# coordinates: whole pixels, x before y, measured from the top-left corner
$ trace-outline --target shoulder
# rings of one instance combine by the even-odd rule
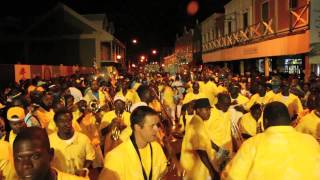
[[[78,140],[78,141],[82,142],[86,144],[86,143],[90,143],[91,145],[91,142],[87,135],[84,134],[80,132],[76,131],[74,132],[75,134],[74,135]]]
[[[159,150],[163,151],[162,150],[162,146],[156,141],[152,142],[151,143],[152,148]]]
[[[134,149],[133,144],[131,142],[130,138],[129,138],[122,143],[113,149],[108,153],[107,154],[105,160],[108,161],[108,160],[112,162],[112,160],[115,160],[120,161],[121,157],[127,157],[132,149]]]
[[[295,131],[296,137],[297,142],[305,144],[302,146],[306,148],[308,145],[311,146],[318,148],[320,151],[320,146],[318,142],[312,135],[304,133],[297,131]]]

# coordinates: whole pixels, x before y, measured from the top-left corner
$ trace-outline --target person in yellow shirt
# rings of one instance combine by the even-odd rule
[[[262,112],[261,105],[259,104],[255,104],[250,108],[250,112],[249,112],[242,116],[238,123],[240,124],[238,125],[243,138],[246,139],[247,139],[252,136],[255,136],[257,133],[257,128],[261,128],[262,118]],[[260,133],[263,130],[259,130]]]
[[[71,107],[73,108],[70,108],[70,102],[69,106],[66,106],[65,102],[61,99],[59,100],[54,101],[52,106],[53,108],[53,113],[49,115],[52,116],[52,120],[49,123],[47,128],[46,128],[49,135],[55,132],[57,132],[58,129],[53,119],[55,112],[57,112],[61,110],[61,109],[68,108],[73,110],[72,115],[73,113],[73,116],[72,125],[75,131],[77,131],[81,132],[81,128],[78,122],[79,121],[77,121],[81,114],[79,110],[74,108],[76,108],[76,106],[72,105]],[[74,97],[70,95],[66,95],[68,96],[63,100],[70,99],[66,101],[69,101]],[[85,102],[87,102],[84,100],[80,100]]]
[[[42,180],[89,180],[89,178],[85,178],[71,175],[71,174],[64,173],[52,167],[51,167],[50,163],[53,157],[54,153],[54,149],[50,148],[50,143],[46,131],[38,127],[30,127],[26,128],[18,134],[14,142],[13,147],[14,164],[17,175],[19,179]]]
[[[7,118],[9,122],[9,124],[11,128],[11,130],[9,134],[9,138],[8,139],[10,144],[13,145],[14,139],[15,139],[17,135],[22,129],[27,127],[26,123],[24,121],[25,116],[25,112],[23,108],[19,107],[12,107],[8,109],[7,114]]]
[[[39,120],[42,128],[48,128],[49,123],[53,120],[54,113],[52,108],[53,102],[53,95],[50,93],[34,91],[31,94],[31,99],[33,103],[34,109],[32,114]]]
[[[130,88],[130,83],[129,79],[125,78],[127,79],[124,79],[124,80],[120,82],[120,92],[119,90],[116,94],[116,96],[121,96],[125,97],[127,101],[126,104],[127,106],[131,106],[133,104],[140,102],[140,99],[136,91],[137,90],[131,89]]]
[[[81,100],[76,104],[78,104],[80,115],[76,120],[80,127],[80,132],[84,134],[90,139],[91,143],[94,148],[96,157],[93,161],[92,166],[94,168],[98,168],[103,167],[103,154],[101,148],[100,137],[95,115],[89,109],[85,100]]]
[[[88,104],[93,101],[97,101],[100,106],[101,107],[105,105],[107,101],[106,95],[104,93],[100,88],[99,90],[99,84],[97,80],[93,80],[90,87],[86,92],[84,98],[84,100],[86,100]]]
[[[211,115],[209,120],[205,122],[205,124],[208,128],[210,132],[210,136],[214,143],[228,151],[231,155],[233,150],[232,144],[231,123],[231,113],[230,109],[231,101],[229,94],[225,93],[219,93],[217,97],[218,101],[216,105],[211,109]]]
[[[205,94],[206,98],[208,98],[210,102],[211,105],[214,105],[216,103],[216,99],[215,96],[217,96],[218,92],[217,86],[214,82],[210,80],[210,74],[206,73],[203,73],[202,76],[203,81],[199,81],[199,85],[200,87],[199,91],[204,94]]]
[[[246,104],[249,100],[249,99],[241,94],[240,93],[240,87],[236,85],[230,85],[229,90],[229,91],[231,98],[231,104],[236,105],[242,105]]]
[[[183,104],[186,104],[194,100],[202,98],[206,98],[206,95],[203,93],[199,91],[200,85],[199,87],[199,82],[195,81],[194,80],[192,87],[193,91],[189,93],[186,94],[183,100]]]
[[[9,180],[13,180],[17,179],[16,174],[14,169],[14,165],[12,157],[12,147],[7,141],[1,140],[0,141],[0,147],[1,151],[0,156],[0,180],[1,178],[5,180],[7,179]]]
[[[79,132],[74,131],[72,124],[72,114],[66,109],[62,109],[55,113],[54,120],[58,128],[58,132],[52,133],[49,137],[51,147],[55,149],[54,159],[53,157],[52,165],[60,171],[84,177],[87,173],[92,164],[92,162],[95,158],[95,152],[90,140],[87,136]]]
[[[303,117],[302,118],[299,122],[295,129],[300,132],[312,135],[320,144],[320,128],[319,130],[320,124],[320,95],[318,94],[317,93],[315,100],[315,109],[311,111],[311,112]]]
[[[235,156],[227,166],[222,176],[222,179],[232,179],[243,180],[251,179],[268,180],[266,179],[280,180],[284,179],[297,180],[305,179],[312,180],[316,180],[320,178],[320,147],[317,141],[312,136],[298,132],[294,128],[290,126],[291,121],[287,107],[282,102],[271,102],[265,106],[263,114],[264,125],[267,129],[262,133],[258,134],[244,142]]]
[[[244,109],[248,111],[250,110],[251,106],[252,106],[257,103],[263,106],[261,107],[263,107],[268,103],[271,101],[271,97],[266,96],[266,87],[265,83],[261,82],[257,84],[257,93],[250,98],[249,102],[248,102],[244,105]]]
[[[272,98],[272,101],[278,101],[283,103],[287,106],[290,116],[290,118],[295,119],[299,113],[300,113],[303,111],[303,107],[301,102],[299,98],[295,95],[291,93],[290,92],[290,86],[288,81],[284,79],[281,84],[281,93],[279,93]]]
[[[131,127],[133,130],[133,132],[129,139],[124,142],[115,148],[110,152],[106,156],[104,162],[104,167],[98,179],[105,180],[103,179],[124,180],[145,180],[147,179],[152,180],[156,180],[160,179],[165,175],[167,166],[167,160],[165,155],[160,144],[156,142],[157,136],[159,129],[158,124],[160,120],[158,113],[151,108],[147,106],[139,106],[132,112],[130,120],[131,120]]]
[[[192,118],[186,130],[186,133],[183,139],[182,145],[180,162],[182,166],[185,171],[185,175],[184,179],[196,180],[211,179],[215,179],[219,176],[217,172],[214,168],[214,164],[213,163],[215,152],[211,146],[210,130],[205,127],[204,121],[207,121],[210,117],[210,108],[211,108],[209,100],[207,98],[203,98],[195,101],[195,105],[194,106],[196,113]]]
[[[273,79],[271,85],[272,89],[266,93],[266,98],[271,100],[272,98],[273,100],[274,96],[278,94],[281,90],[281,82],[279,80],[275,79],[274,81]]]
[[[101,135],[104,137],[104,154],[106,154],[111,150],[129,138],[132,132],[130,124],[130,113],[126,111],[125,110],[125,105],[126,99],[122,96],[115,96],[113,101],[114,101],[115,110],[110,111],[104,114],[101,121],[100,126]],[[112,134],[116,127],[120,132],[119,137],[112,137]]]

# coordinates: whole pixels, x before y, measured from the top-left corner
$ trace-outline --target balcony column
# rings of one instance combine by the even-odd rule
[[[309,56],[307,55],[305,55],[304,62],[305,65],[304,70],[305,75],[304,78],[305,82],[308,82],[309,80],[309,79],[311,72],[311,66],[309,60]]]
[[[240,75],[242,75],[243,77],[244,73],[244,61],[242,61],[244,60],[240,61]]]

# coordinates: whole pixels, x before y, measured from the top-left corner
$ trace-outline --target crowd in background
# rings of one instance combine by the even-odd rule
[[[152,73],[114,74],[107,78],[102,74],[77,74],[67,77],[60,77],[48,80],[38,78],[23,80],[1,88],[0,104],[0,179],[152,179],[278,179],[320,179],[320,79],[312,73],[307,82],[296,76],[284,76],[273,72],[269,78],[257,73],[235,74],[226,68],[212,68],[204,67],[193,71],[185,71],[171,75],[167,73]],[[168,174],[175,174],[171,178]]]

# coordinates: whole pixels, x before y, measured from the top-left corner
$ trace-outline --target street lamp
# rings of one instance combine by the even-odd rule
[[[133,39],[132,42],[133,44],[137,44],[137,39]]]
[[[153,49],[155,50],[152,50],[152,54],[154,55],[157,54],[157,50]]]
[[[142,63],[145,59],[145,56],[143,54],[140,58],[140,60]]]

